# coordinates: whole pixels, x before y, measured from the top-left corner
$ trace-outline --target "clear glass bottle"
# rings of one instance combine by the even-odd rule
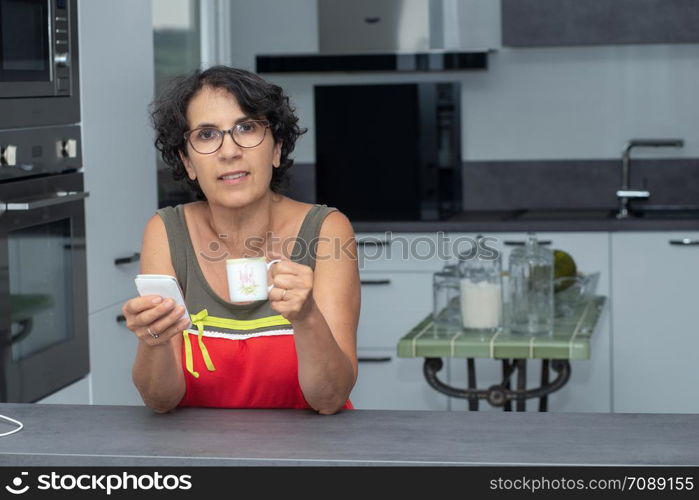
[[[509,323],[511,332],[515,334],[535,336],[544,335],[551,335],[553,331],[554,305],[553,286],[553,251],[538,244],[535,234],[530,232],[524,246],[514,249],[510,255],[509,264],[509,287],[510,293],[509,308],[510,312]]]
[[[459,282],[458,267],[453,264],[448,264],[443,267],[442,271],[433,274],[433,322],[436,327],[449,330],[457,329],[461,329],[461,323],[459,307]]]
[[[483,333],[491,333],[499,330],[503,324],[502,266],[500,251],[491,251],[484,253],[479,250],[476,255],[471,254],[469,258],[461,259],[459,263],[460,289],[460,304],[462,327],[468,331],[477,331]],[[477,241],[478,249],[485,248],[481,243],[481,236]]]

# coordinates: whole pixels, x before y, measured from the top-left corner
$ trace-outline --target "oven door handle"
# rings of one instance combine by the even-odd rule
[[[58,191],[54,197],[35,200],[31,200],[23,202],[17,202],[17,201],[5,203],[0,202],[0,215],[6,211],[30,211],[36,209],[63,204],[84,199],[89,196],[89,192],[65,191]]]

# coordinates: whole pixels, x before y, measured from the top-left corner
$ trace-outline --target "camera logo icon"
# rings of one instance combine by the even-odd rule
[[[25,493],[29,488],[29,484],[22,487],[23,479],[21,476],[27,476],[29,472],[21,472],[20,476],[15,477],[12,481],[12,486],[8,485],[5,486],[6,490],[11,493],[17,495]]]

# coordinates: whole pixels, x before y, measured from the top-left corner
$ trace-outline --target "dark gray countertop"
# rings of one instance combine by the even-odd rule
[[[443,221],[351,221],[355,232],[381,232],[385,231],[402,232],[478,232],[483,233],[545,231],[558,232],[594,231],[598,232],[621,231],[699,231],[699,211],[674,211],[649,213],[642,216],[619,220],[613,217],[613,210],[601,209],[582,209],[580,210],[478,211],[463,212]]]
[[[22,431],[0,439],[0,466],[81,466],[85,465],[144,466],[239,465],[656,465],[699,465],[699,414],[585,414],[401,411],[353,410],[330,416],[320,416],[311,411],[279,410],[180,409],[170,414],[155,414],[145,407],[11,404],[0,404],[0,413],[22,421],[25,427]],[[9,424],[0,423],[0,432],[11,429]]]

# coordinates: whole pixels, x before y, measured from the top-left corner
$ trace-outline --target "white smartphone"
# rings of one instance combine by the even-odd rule
[[[173,300],[177,306],[183,306],[185,310],[181,318],[186,318],[189,322],[188,326],[184,329],[189,329],[192,325],[190,318],[181,289],[175,277],[168,275],[146,274],[139,274],[135,279],[135,285],[140,296],[153,295],[159,295],[165,299],[169,298]]]

